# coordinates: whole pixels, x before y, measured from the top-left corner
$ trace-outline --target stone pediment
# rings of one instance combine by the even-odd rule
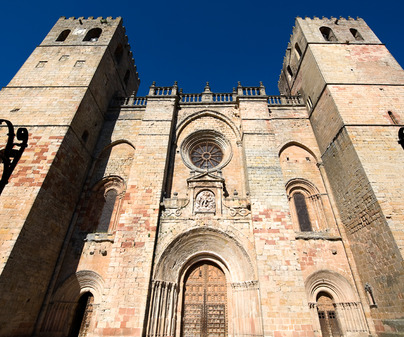
[[[214,185],[218,184],[223,185],[223,184],[225,180],[221,176],[213,174],[212,172],[206,172],[198,174],[197,174],[187,179],[188,186],[191,187],[195,186],[199,184],[210,184]]]

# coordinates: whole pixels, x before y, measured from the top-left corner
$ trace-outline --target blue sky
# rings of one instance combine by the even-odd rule
[[[382,2],[342,1],[280,1],[276,2],[256,0],[255,1],[225,0],[185,1],[181,0],[171,1],[82,1],[72,0],[68,1],[10,1],[2,4],[2,31],[0,35],[0,87],[7,85],[29,55],[42,40],[60,16],[73,17],[104,16],[123,17],[127,33],[141,80],[141,85],[138,95],[145,95],[153,80],[157,85],[168,86],[177,80],[180,88],[189,93],[201,92],[207,80],[214,92],[230,92],[239,80],[244,85],[256,86],[262,80],[267,89],[267,94],[278,94],[277,84],[284,54],[296,16],[321,17],[362,17],[386,46],[400,64],[404,66],[404,48],[401,30],[404,2],[388,0]]]

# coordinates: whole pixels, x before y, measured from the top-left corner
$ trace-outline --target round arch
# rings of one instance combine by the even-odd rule
[[[317,187],[312,183],[306,179],[302,178],[293,178],[288,181],[285,186],[286,187],[287,195],[290,196],[297,188],[297,190],[306,189],[309,195],[316,195],[320,193]]]
[[[98,273],[88,270],[83,270],[73,274],[63,282],[63,284],[56,290],[47,306],[46,314],[42,323],[41,331],[48,333],[48,335],[67,335],[70,329],[74,314],[75,311],[81,297],[86,293],[91,293],[94,305],[99,305],[101,302],[104,286],[104,280]]]
[[[278,147],[279,148],[278,153],[278,157],[280,157],[283,152],[288,148],[292,146],[296,146],[306,151],[311,155],[313,156],[317,163],[319,163],[318,158],[319,156],[314,153],[310,148],[303,144],[299,142],[295,141],[290,141]]]
[[[205,259],[210,259],[222,267],[227,275],[229,282],[242,282],[256,279],[256,271],[247,252],[236,239],[225,233],[215,229],[203,227],[204,228],[195,228],[183,233],[174,239],[165,249],[156,265],[154,279],[177,283],[186,269],[198,260]]]
[[[228,335],[248,335],[260,333],[262,327],[259,291],[259,284],[257,280],[257,273],[248,253],[250,242],[246,241],[246,249],[235,237],[211,227],[197,227],[179,235],[164,248],[159,256],[153,276],[147,328],[148,333],[159,331],[156,337],[171,336],[180,336],[184,324],[183,309],[186,276],[193,267],[199,264],[205,266],[209,264],[217,266],[225,275],[228,315]],[[219,320],[224,317],[218,313]],[[164,302],[164,307],[159,306]]]
[[[330,270],[321,270],[312,274],[306,279],[305,284],[307,294],[314,327],[318,332],[336,329],[343,335],[360,336],[364,333],[368,333],[368,328],[361,303],[355,289],[347,279],[338,273]],[[331,311],[323,303],[317,302],[325,297],[330,297]]]
[[[176,132],[178,138],[186,126],[187,126],[192,122],[197,119],[208,116],[211,117],[218,119],[225,123],[232,130],[236,137],[236,141],[241,141],[241,134],[239,130],[233,122],[226,116],[218,112],[209,110],[202,110],[204,111],[199,111],[192,114],[187,117],[182,121],[178,124]]]
[[[333,298],[335,302],[354,302],[358,301],[358,298],[354,291],[352,286],[346,278],[336,272],[327,270],[321,270],[312,274],[307,278],[305,283],[306,289],[308,296],[309,302],[316,302],[318,294],[321,292],[325,292],[330,294]]]
[[[69,277],[57,290],[53,296],[53,301],[63,301],[76,302],[81,295],[86,292],[90,292],[93,294],[95,303],[100,303],[104,287],[104,281],[102,277],[97,273],[93,271],[87,270],[83,270],[77,272]]]

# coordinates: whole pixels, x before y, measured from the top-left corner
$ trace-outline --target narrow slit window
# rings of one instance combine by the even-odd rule
[[[114,55],[115,59],[118,65],[121,61],[123,56],[123,49],[122,44],[119,44],[115,50]]]
[[[290,67],[291,66],[287,66],[287,70],[288,74],[290,77],[291,79],[293,77],[293,73]]]
[[[301,56],[302,56],[302,52],[298,44],[299,43],[295,43],[295,49],[298,60],[300,60]]]
[[[108,232],[108,231],[112,217],[116,202],[117,196],[117,192],[115,189],[111,189],[105,193],[105,202],[103,207],[102,210],[97,229],[97,232],[104,233]]]
[[[130,72],[128,69],[124,77],[124,82],[125,86],[127,86],[129,81],[130,76]]]
[[[301,231],[312,231],[312,228],[310,220],[306,202],[305,200],[305,196],[301,193],[294,193],[293,198],[297,215],[300,228]]]
[[[310,95],[307,99],[307,100],[306,104],[309,110],[311,110],[313,108],[313,104]]]

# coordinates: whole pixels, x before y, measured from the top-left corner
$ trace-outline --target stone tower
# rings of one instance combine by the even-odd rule
[[[100,133],[110,100],[117,92],[121,95],[128,95],[137,89],[139,83],[121,20],[109,18],[69,19],[61,18],[38,47],[34,51],[11,82],[1,92],[1,116],[16,125],[26,127],[30,133],[29,144],[9,183],[1,195],[0,215],[2,220],[0,292],[1,296],[0,329],[2,336],[27,336],[31,334],[52,278],[58,258],[92,160],[91,155]]]
[[[366,285],[368,298],[378,293],[377,303],[373,303],[370,313],[377,332],[395,330],[398,318],[402,318],[404,310],[403,287],[404,282],[403,267],[404,232],[403,223],[404,205],[400,199],[404,178],[400,168],[403,149],[396,141],[400,126],[403,122],[404,84],[404,74],[401,67],[362,19],[305,19],[297,18],[278,88],[285,94],[301,94],[306,102],[309,118],[320,149],[322,163],[332,189],[341,224],[340,232],[352,254],[350,261],[357,269],[356,281],[360,290]]]
[[[0,96],[5,117],[30,130],[30,143],[0,199],[2,217],[9,222],[1,225],[3,268],[0,281],[2,300],[10,304],[0,309],[0,336],[141,336],[154,337],[179,336],[363,337],[369,335],[403,335],[403,204],[399,198],[404,179],[400,173],[402,149],[397,140],[404,104],[402,95],[404,72],[362,19],[297,19],[279,80],[280,96],[268,96],[262,83],[250,88],[239,83],[230,93],[214,93],[208,82],[201,93],[184,93],[175,82],[170,88],[152,84],[146,97],[135,96],[139,82],[120,19],[66,19],[62,17]]]

